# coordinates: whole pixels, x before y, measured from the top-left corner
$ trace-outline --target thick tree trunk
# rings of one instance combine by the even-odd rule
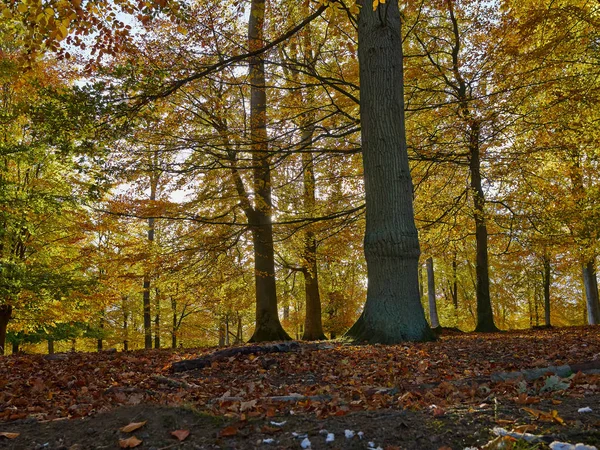
[[[267,136],[265,70],[263,54],[249,58],[249,71],[251,88],[250,99],[250,119],[255,205],[251,213],[250,222],[253,238],[255,265],[256,305],[256,326],[250,342],[285,340],[291,339],[281,326],[278,314],[276,288],[272,221],[271,220],[272,209],[270,163]],[[250,51],[257,50],[263,46],[265,5],[265,0],[252,0],[248,26],[248,42]]]
[[[593,325],[600,324],[600,306],[595,264],[595,258],[588,260],[583,267],[583,277],[585,289],[587,310],[587,320],[589,325]]]
[[[354,341],[391,344],[407,341],[420,341],[433,339],[433,334],[425,318],[419,295],[418,262],[420,251],[413,210],[413,192],[405,136],[403,88],[403,60],[400,16],[397,1],[381,3],[375,12],[368,1],[362,8],[359,16],[358,39],[358,51],[360,74],[362,147],[366,200],[366,230],[364,245],[368,276],[367,300],[362,314],[346,335]]]
[[[494,322],[493,312],[490,295],[489,269],[488,258],[488,236],[485,215],[485,199],[482,184],[480,159],[479,134],[479,123],[475,122],[470,125],[469,160],[471,189],[473,197],[476,238],[476,276],[477,322],[475,331],[482,332],[493,332],[498,330]]]
[[[544,256],[543,261],[543,275],[544,297],[544,303],[545,327],[551,327],[551,308],[550,297],[551,275],[551,267],[550,260],[548,256]]]
[[[434,268],[433,262],[433,258],[429,257],[426,261],[428,280],[428,300],[429,308],[430,322],[431,328],[439,328],[440,326],[437,308],[435,287]]]
[[[6,336],[7,330],[7,326],[12,316],[12,311],[13,309],[11,305],[4,304],[0,306],[0,355],[4,355],[5,353]]]

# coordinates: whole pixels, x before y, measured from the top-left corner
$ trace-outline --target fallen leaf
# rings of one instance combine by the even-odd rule
[[[261,433],[266,434],[272,434],[283,431],[281,430],[283,429],[276,427],[271,427],[267,425],[264,425],[261,429]]]
[[[124,439],[119,440],[119,444],[120,448],[133,448],[139,446],[142,442],[143,441],[138,439],[134,436],[131,436],[130,438]]]
[[[240,412],[244,412],[251,409],[255,407],[257,403],[257,400],[255,399],[250,401],[244,402],[240,402],[240,406],[239,408]]]
[[[20,434],[21,433],[7,432],[0,432],[0,437],[4,437],[8,439],[13,439],[17,438]]]
[[[143,421],[145,422],[139,422],[135,423],[135,422],[129,424],[121,428],[120,427],[120,431],[127,433],[133,432],[134,431],[144,426],[147,422],[148,421]]]
[[[226,437],[233,436],[237,435],[238,431],[237,427],[229,426],[220,431],[219,435],[222,437]]]
[[[190,431],[188,430],[177,430],[171,432],[171,435],[175,437],[180,441],[182,441],[186,439],[190,434]]]

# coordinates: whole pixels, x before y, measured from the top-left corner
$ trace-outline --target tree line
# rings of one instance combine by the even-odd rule
[[[597,135],[594,106],[598,90],[598,7],[585,1],[484,3],[418,0],[403,2],[251,2],[247,5],[201,0],[193,2],[61,2],[30,0],[1,5],[1,113],[3,128],[0,150],[0,347],[40,342],[74,341],[79,338],[131,348],[337,337],[383,343],[432,339],[431,327],[451,326],[485,332],[505,328],[541,325],[597,324],[600,319],[596,271]]]

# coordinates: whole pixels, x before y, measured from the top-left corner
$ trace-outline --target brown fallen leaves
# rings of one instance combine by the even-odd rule
[[[171,432],[171,435],[178,439],[179,441],[183,441],[190,435],[190,431],[189,430],[185,430],[181,429],[183,430],[176,430]]]
[[[133,422],[121,428],[120,429],[121,432],[128,433],[132,432],[139,429],[144,426],[147,422],[145,421],[143,422]]]
[[[134,436],[131,436],[130,438],[124,439],[119,440],[119,444],[120,448],[133,448],[138,446],[142,444],[143,441],[139,439]]]
[[[600,334],[595,326],[571,328],[512,332],[493,334],[469,334],[444,336],[436,342],[412,343],[390,346],[346,346],[334,344],[324,349],[304,347],[294,352],[234,356],[214,363],[201,370],[173,374],[169,369],[172,362],[210,353],[209,348],[187,353],[167,350],[67,354],[64,358],[46,359],[42,354],[0,357],[0,422],[33,417],[39,421],[70,417],[82,417],[122,405],[152,403],[173,406],[187,403],[215,414],[242,420],[257,417],[273,417],[290,411],[311,413],[321,417],[344,415],[352,411],[388,408],[430,408],[434,404],[433,414],[439,414],[456,404],[477,405],[497,399],[527,407],[543,399],[552,399],[555,394],[546,384],[544,378],[532,381],[514,380],[492,383],[488,377],[493,373],[576,363],[600,358]],[[584,396],[600,392],[600,375],[576,375],[561,395]],[[290,396],[294,392],[303,397],[299,400],[284,401],[269,399],[278,396]]]
[[[17,438],[20,434],[21,433],[5,432],[0,432],[0,437],[1,437],[9,439],[13,439]]]

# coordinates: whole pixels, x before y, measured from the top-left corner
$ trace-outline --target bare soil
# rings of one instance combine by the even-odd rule
[[[426,410],[419,411],[395,409],[353,412],[343,416],[320,419],[313,415],[298,413],[278,417],[250,419],[243,421],[209,414],[184,407],[172,408],[143,404],[120,408],[90,417],[41,423],[30,419],[1,424],[0,432],[16,432],[21,434],[15,439],[0,438],[0,449],[67,449],[74,450],[119,448],[119,440],[133,435],[143,441],[136,449],[300,449],[305,435],[310,440],[312,449],[367,449],[371,443],[383,449],[427,449],[480,447],[493,438],[492,429],[498,425],[510,430],[518,425],[531,424],[531,433],[543,436],[546,443],[527,448],[544,448],[554,440],[600,446],[600,394],[585,398],[557,397],[532,406],[537,409],[547,411],[554,409],[566,424],[541,422],[514,403],[502,404],[492,400],[477,407],[453,407],[441,414]],[[143,427],[131,433],[124,433],[118,430],[129,423],[147,421]],[[169,433],[180,429],[190,430],[190,435],[181,443]],[[325,443],[326,435],[324,430],[335,435],[333,443]],[[237,430],[235,435],[222,437],[223,430]],[[579,413],[578,409],[587,406],[592,408],[592,413]],[[352,430],[356,435],[349,439],[345,438],[345,430]],[[264,443],[264,439],[274,439],[273,444]],[[284,423],[278,427],[271,422]],[[363,432],[362,440],[357,432]]]

